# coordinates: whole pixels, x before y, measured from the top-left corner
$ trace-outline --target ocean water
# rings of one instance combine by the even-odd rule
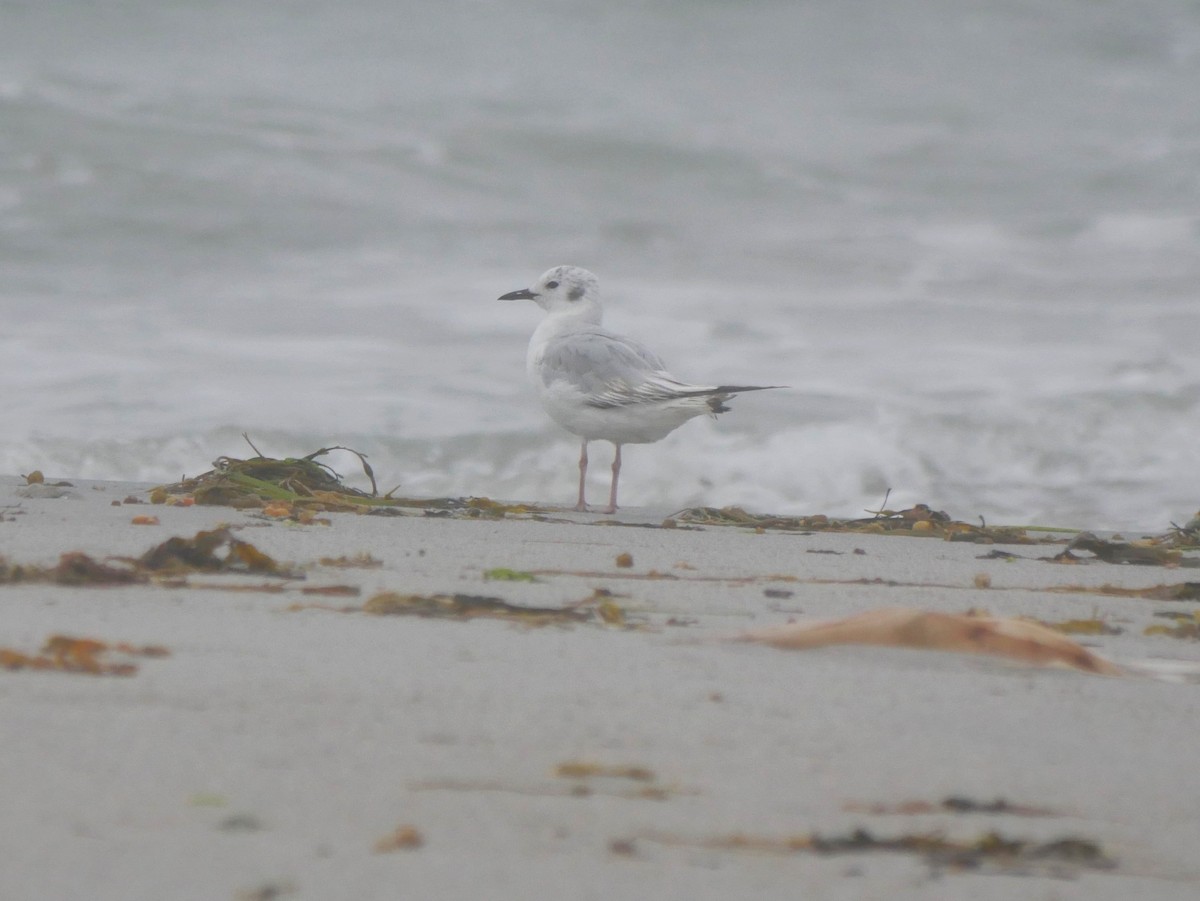
[[[600,275],[609,326],[649,342],[682,379],[790,385],[789,389],[739,397],[720,421],[694,420],[657,445],[627,448],[621,495],[627,505],[741,504],[761,511],[855,515],[864,509],[924,502],[964,519],[1160,531],[1200,506],[1200,11],[1192,0],[921,2],[481,2],[130,0],[110,4],[0,0],[0,377],[3,393],[0,472],[163,481],[206,470],[218,455],[246,456],[245,431],[263,452],[282,457],[338,443],[367,452],[382,484],[413,494],[572,501],[577,443],[546,420],[524,379],[524,347],[540,311],[494,300],[560,262],[586,266]],[[607,448],[596,445],[594,498],[604,496]]]

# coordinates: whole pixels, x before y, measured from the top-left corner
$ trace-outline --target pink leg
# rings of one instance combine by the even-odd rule
[[[614,442],[615,452],[614,459],[612,465],[612,477],[608,508],[603,512],[610,514],[615,513],[617,509],[617,494],[619,474],[621,466],[621,445]]]
[[[588,441],[584,439],[581,445],[581,453],[579,463],[580,474],[578,499],[575,510],[582,512],[587,512],[587,507],[585,497],[585,482],[588,463],[587,447]]]

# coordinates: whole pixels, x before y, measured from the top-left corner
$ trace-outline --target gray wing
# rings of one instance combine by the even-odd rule
[[[666,401],[712,393],[716,389],[682,383],[670,375],[659,357],[636,341],[597,328],[576,331],[549,342],[542,359],[541,373],[544,384],[549,385],[556,381],[565,381],[585,396],[588,406],[606,408]]]

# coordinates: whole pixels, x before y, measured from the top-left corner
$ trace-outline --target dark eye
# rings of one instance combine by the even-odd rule
[[[553,280],[546,283],[546,287],[549,289],[556,289],[559,285],[559,281]]]

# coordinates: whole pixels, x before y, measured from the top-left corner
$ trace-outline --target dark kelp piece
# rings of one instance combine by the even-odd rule
[[[1055,562],[1079,562],[1084,559],[1076,556],[1074,552],[1084,552],[1092,554],[1097,559],[1108,563],[1138,565],[1169,566],[1200,566],[1200,561],[1185,558],[1181,550],[1153,541],[1131,542],[1103,539],[1090,532],[1081,532],[1070,541],[1062,553],[1051,559]]]
[[[425,595],[384,592],[369,599],[363,606],[364,612],[379,615],[403,615],[424,617],[458,619],[489,618],[508,620],[530,625],[545,625],[595,620],[594,610],[577,608],[537,607],[514,605],[496,597],[461,594],[439,594]]]
[[[1048,872],[1059,874],[1082,870],[1113,870],[1117,862],[1095,841],[1070,835],[1046,842],[1008,837],[996,831],[988,831],[971,840],[951,840],[941,832],[907,833],[883,838],[862,827],[840,834],[809,833],[775,838],[741,834],[693,839],[668,834],[648,833],[641,838],[665,845],[724,851],[742,851],[831,855],[870,853],[905,853],[921,856],[931,867],[954,870],[1009,873]]]
[[[1013,803],[1003,798],[981,801],[970,797],[953,795],[936,802],[913,800],[890,804],[849,802],[843,806],[846,811],[881,816],[906,816],[942,813],[992,815],[998,814],[1031,817],[1049,817],[1062,816],[1057,811],[1045,808]]]
[[[69,552],[61,555],[59,563],[52,571],[53,580],[58,584],[75,586],[92,585],[116,585],[140,583],[146,581],[146,575],[128,567],[116,567],[99,562],[80,552]]]
[[[147,577],[134,566],[113,566],[96,560],[81,552],[69,552],[61,555],[59,563],[54,568],[34,565],[11,564],[0,558],[0,584],[13,584],[27,582],[49,582],[70,586],[96,586],[138,584],[146,581]]]
[[[200,531],[192,538],[173,537],[149,550],[138,559],[139,566],[154,573],[175,575],[196,572],[212,573],[217,572],[250,573],[288,578],[303,578],[303,575],[285,569],[272,558],[248,542],[235,538],[227,527],[206,531]]]

